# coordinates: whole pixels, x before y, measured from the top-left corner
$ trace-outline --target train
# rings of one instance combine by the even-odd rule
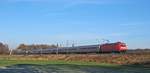
[[[109,43],[94,45],[77,46],[67,47],[50,48],[44,49],[38,49],[24,50],[20,50],[20,49],[15,52],[17,54],[74,54],[72,53],[76,54],[80,54],[91,53],[115,53],[126,52],[128,49],[126,44],[122,42],[116,42],[114,43]]]

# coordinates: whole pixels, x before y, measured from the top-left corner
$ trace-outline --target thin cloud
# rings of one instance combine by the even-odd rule
[[[91,2],[92,3],[99,2],[112,1],[110,0],[53,0],[55,1],[49,0],[1,0],[4,2],[76,2],[83,3],[87,3]]]
[[[128,36],[129,34],[130,33],[125,33],[121,32],[123,33],[113,33],[107,34],[107,36],[112,37],[117,37]]]
[[[115,32],[113,33],[104,33],[106,34],[98,33],[100,34],[96,33],[95,34],[93,33],[85,33],[87,34],[83,33],[79,33],[69,34],[60,34],[53,36],[51,36],[51,38],[56,39],[60,39],[71,40],[75,39],[73,40],[87,40],[98,39],[107,38],[114,37],[112,38],[117,37],[129,36],[130,34],[129,33],[121,32]]]
[[[128,23],[124,24],[119,24],[122,26],[134,26],[144,24],[142,23]]]
[[[134,23],[130,23],[120,24],[120,26],[128,27],[132,27],[132,26],[136,27],[137,26],[141,26],[142,24],[142,26],[146,24],[150,24],[150,22],[132,22]]]
[[[64,9],[65,9],[75,6],[88,4],[91,5],[103,5],[118,4],[129,3],[132,1],[128,0],[1,0],[0,2],[11,3],[21,3],[25,2],[30,3],[36,3],[40,4],[43,3],[52,5],[55,4],[54,7],[55,7],[56,4],[56,8],[58,4],[60,6],[62,6],[59,8]]]
[[[119,3],[124,3],[129,1],[131,0],[125,0],[127,1],[121,0],[0,0],[3,2],[43,2],[56,3],[69,3],[82,4],[106,4]]]

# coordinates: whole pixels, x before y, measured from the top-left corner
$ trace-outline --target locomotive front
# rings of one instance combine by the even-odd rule
[[[108,43],[100,45],[100,51],[103,52],[123,52],[127,51],[127,45],[125,43],[119,42],[115,42],[117,43]]]
[[[121,42],[117,42],[117,50],[120,52],[126,52],[127,50],[128,49],[126,44]]]

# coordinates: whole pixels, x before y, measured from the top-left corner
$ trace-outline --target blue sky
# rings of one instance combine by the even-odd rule
[[[78,45],[93,44],[102,43],[102,39],[109,39],[111,42],[122,41],[128,44],[129,48],[150,48],[150,30],[149,32],[150,24],[150,1],[148,0],[0,0],[0,36],[0,41],[6,43],[7,43],[13,48],[17,46],[17,45],[21,43],[30,44],[41,44],[39,43],[48,44],[53,44],[60,43],[64,45],[65,45],[66,40],[67,40],[71,43],[75,42],[77,46]]]

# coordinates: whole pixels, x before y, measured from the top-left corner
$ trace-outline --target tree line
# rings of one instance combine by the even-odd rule
[[[31,45],[21,44],[16,48],[12,50],[12,48],[11,50],[7,44],[4,44],[0,42],[0,54],[10,54],[11,51],[15,52],[13,51],[18,50],[26,50],[39,49],[45,49],[49,48],[49,49],[53,48],[57,48],[58,46],[59,45],[55,45],[51,44],[53,45],[41,44],[33,44]]]
[[[57,48],[58,46],[57,45],[53,45],[41,44],[31,44],[33,45],[20,44],[16,49],[26,50],[37,49],[45,49],[50,48],[48,49],[53,48]]]

